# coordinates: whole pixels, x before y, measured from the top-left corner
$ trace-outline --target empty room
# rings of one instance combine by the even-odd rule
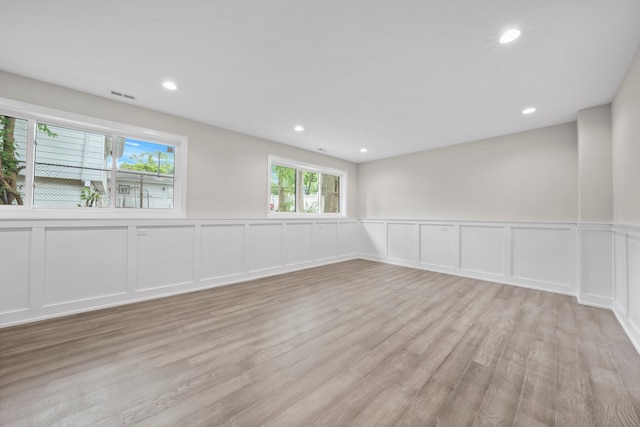
[[[433,1],[189,0],[178,2],[142,0],[106,2],[25,0],[2,4],[3,40],[0,52],[0,426],[640,426],[640,0],[465,0]]]

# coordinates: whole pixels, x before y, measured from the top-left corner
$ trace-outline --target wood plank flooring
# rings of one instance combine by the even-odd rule
[[[344,426],[640,426],[640,357],[610,311],[581,306],[571,297],[361,260],[355,260],[228,286],[20,326],[0,329],[0,426]]]

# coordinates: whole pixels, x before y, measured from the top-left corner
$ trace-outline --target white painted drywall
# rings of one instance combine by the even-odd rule
[[[576,123],[570,123],[550,127],[391,158],[359,164],[359,210],[361,218],[382,219],[434,219],[520,221],[576,221],[578,216],[578,165]]]
[[[621,224],[640,225],[640,50],[639,50],[619,88],[612,104],[612,135],[613,157],[613,205],[614,223]]]
[[[612,102],[612,146],[613,168],[613,211],[615,232],[614,271],[614,312],[639,352],[640,350],[640,145],[640,49],[636,55]]]
[[[578,137],[579,189],[579,221],[584,222],[592,222],[611,223],[613,219],[613,192],[612,153],[611,104],[580,110],[577,117]]]
[[[115,101],[0,71],[0,97],[141,127],[187,136],[189,140],[187,218],[227,219],[232,218],[254,219],[267,218],[267,158],[269,154],[294,160],[347,171],[348,175],[348,192],[347,213],[350,218],[357,218],[357,164],[347,161],[219,128],[159,112],[141,108],[129,103]],[[167,103],[171,103],[174,94],[167,94]]]

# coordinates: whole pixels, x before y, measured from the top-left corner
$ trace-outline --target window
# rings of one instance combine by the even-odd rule
[[[270,216],[298,214],[305,215],[305,214],[324,216],[338,215],[345,216],[345,197],[344,186],[346,182],[346,172],[269,156],[269,197],[268,204]]]
[[[25,196],[24,180],[26,164],[27,126],[28,125],[26,120],[4,115],[0,115],[0,160],[1,164],[0,171],[0,205],[23,205]]]
[[[108,183],[110,175],[105,152],[105,142],[110,137],[106,135],[57,126],[48,123],[36,122],[35,155],[33,173],[33,188],[32,207],[65,208],[80,207],[109,208]]]
[[[297,172],[295,168],[280,165],[276,164],[272,164],[271,171],[271,189],[270,210],[274,212],[296,212],[296,180]]]
[[[186,155],[187,141],[185,137],[147,130],[0,99],[0,215],[21,213],[35,215],[42,212],[67,214],[81,211],[81,216],[96,215],[99,211],[108,215],[124,212],[136,216],[183,216],[186,196]]]
[[[116,183],[117,192],[115,207],[121,208],[172,209],[174,205],[173,196],[174,192],[175,146],[127,138],[118,142],[118,149],[122,146],[122,153],[117,164]]]

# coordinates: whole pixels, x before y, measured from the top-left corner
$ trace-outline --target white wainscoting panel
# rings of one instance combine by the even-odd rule
[[[314,245],[314,259],[323,261],[336,258],[338,254],[337,231],[337,223],[328,223],[320,222],[315,224],[315,238],[313,239]]]
[[[382,220],[368,219],[362,221],[361,258],[411,266],[418,268],[576,296],[581,303],[611,309],[640,353],[640,226],[587,223],[534,223],[479,221]],[[418,258],[415,262],[416,238]]]
[[[420,224],[420,261],[422,264],[450,268],[455,268],[457,255],[455,249],[455,228],[453,225],[441,224]]]
[[[390,222],[387,227],[388,239],[388,259],[404,262],[417,262],[419,255],[419,230],[416,224],[410,223],[396,223]]]
[[[4,230],[0,229],[0,266],[2,286],[0,286],[0,314],[20,310],[28,309],[29,305],[29,269],[30,247],[31,231],[27,229]]]
[[[359,254],[361,230],[358,220],[187,220],[183,219],[159,220],[122,219],[118,220],[12,220],[0,221],[0,267],[4,272],[0,282],[0,327],[208,288],[318,265],[357,258]]]
[[[573,273],[572,269],[574,252],[571,229],[535,227],[537,228],[512,227],[512,276],[517,278],[554,284],[560,286],[571,287]]]
[[[127,241],[127,228],[95,228],[45,228],[44,306],[60,304],[126,293]]]
[[[283,256],[282,251],[283,237],[282,235],[284,224],[251,224],[249,227],[249,239],[250,243],[249,258],[249,271],[254,272],[278,268],[283,265]]]
[[[359,254],[361,237],[361,224],[357,222],[337,222],[338,230],[338,253],[340,257],[349,256],[356,256]]]
[[[583,303],[605,306],[612,300],[614,313],[636,347],[640,352],[640,226],[619,225],[600,224],[472,222],[468,221],[302,220],[153,220],[6,220],[0,222],[0,269],[4,272],[0,282],[0,327],[201,289],[358,257],[578,296]]]
[[[640,353],[640,226],[622,225],[614,225],[614,284],[615,282],[613,309],[615,315],[636,348]]]
[[[200,260],[201,276],[203,280],[207,280],[224,277],[228,277],[242,274],[244,269],[244,232],[245,228],[244,224],[213,224],[211,225],[202,225],[201,230],[201,239]]]
[[[577,225],[569,223],[514,223],[455,221],[363,220],[361,256],[364,258],[468,277],[566,294],[577,295]],[[389,251],[384,255],[385,246]]]
[[[385,258],[387,255],[387,226],[386,222],[373,222],[363,221],[362,224],[363,233],[360,252],[362,254],[377,258]]]
[[[285,227],[285,243],[286,265],[296,265],[313,262],[313,223],[309,222],[310,223],[287,223]]]
[[[628,313],[628,290],[627,249],[627,234],[622,232],[616,231],[614,234],[614,307],[617,306],[618,311],[625,317]]]
[[[627,258],[628,268],[628,306],[629,308],[627,316],[636,331],[640,331],[640,236],[630,236],[628,238],[628,254]]]
[[[505,247],[504,228],[495,226],[487,226],[465,225],[460,227],[460,268],[467,271],[501,275],[504,271],[504,257]]]
[[[137,277],[137,290],[148,290],[192,283],[194,279],[193,268],[194,248],[194,228],[189,226],[175,226],[157,227],[137,227],[138,262]]]
[[[612,308],[613,298],[613,244],[611,228],[606,229],[580,229],[580,278],[579,301],[586,304],[594,305],[606,308]]]

